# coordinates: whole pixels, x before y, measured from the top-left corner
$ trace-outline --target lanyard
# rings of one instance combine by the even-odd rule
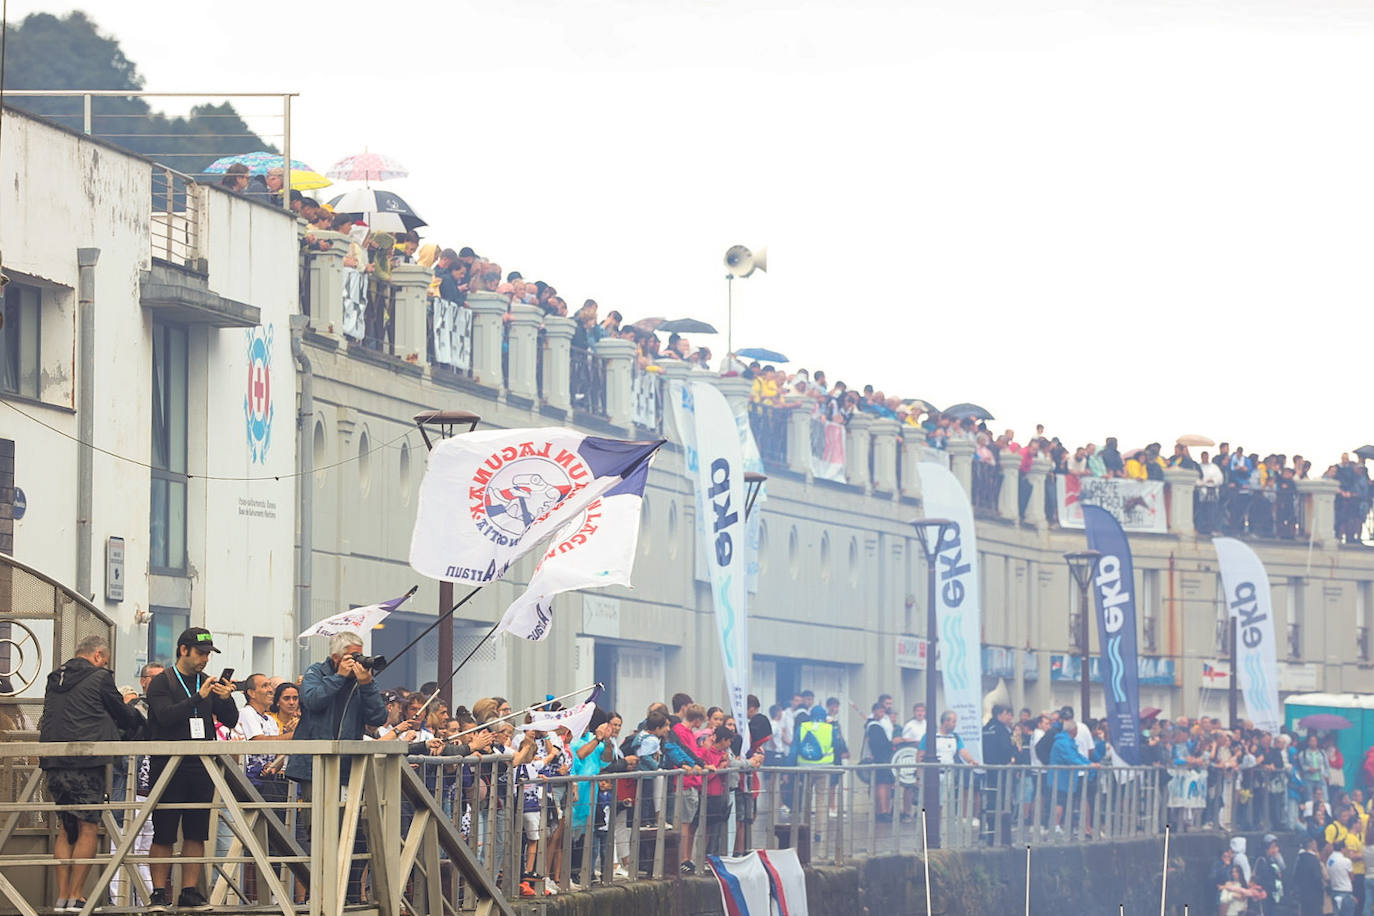
[[[200,674],[196,674],[196,689],[194,693],[182,678],[175,665],[172,668],[174,674],[183,687],[187,694],[188,698],[192,698],[196,696],[201,685]],[[196,704],[197,706],[199,701],[197,698]]]

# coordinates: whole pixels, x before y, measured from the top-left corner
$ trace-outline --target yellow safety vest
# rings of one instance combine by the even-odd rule
[[[833,723],[822,721],[816,722],[808,721],[801,724],[797,739],[797,766],[826,766],[835,764],[834,729]],[[809,735],[820,748],[820,755],[808,757],[801,752],[808,741]]]

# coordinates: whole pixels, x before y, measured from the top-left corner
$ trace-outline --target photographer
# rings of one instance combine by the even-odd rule
[[[227,677],[211,677],[203,673],[212,653],[219,653],[208,630],[194,626],[182,632],[177,641],[175,664],[150,680],[146,699],[149,711],[148,736],[153,741],[193,740],[210,741],[216,740],[215,720],[227,728],[234,728],[240,715],[232,697],[234,687]],[[153,858],[170,858],[180,830],[183,856],[191,858],[202,857],[209,832],[210,804],[215,788],[201,759],[183,759],[160,799],[164,804],[197,803],[208,807],[192,809],[158,809],[153,812],[154,833],[150,851]],[[176,905],[178,909],[208,910],[208,903],[198,888],[202,865],[197,862],[184,862],[181,867],[182,887]],[[165,913],[170,907],[167,886],[172,868],[169,861],[151,864],[153,890],[148,911]],[[156,784],[170,758],[154,756],[150,758],[149,785]]]

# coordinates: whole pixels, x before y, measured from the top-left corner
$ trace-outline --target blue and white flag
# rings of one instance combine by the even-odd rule
[[[550,632],[553,616],[553,599],[556,594],[583,588],[597,588],[612,585],[629,585],[639,537],[642,498],[650,465],[646,461],[556,533],[523,594],[509,606],[497,628],[528,640],[543,640]]]
[[[1219,562],[1219,567],[1229,615],[1237,621],[1235,655],[1236,673],[1249,718],[1257,729],[1278,735],[1282,718],[1278,694],[1278,675],[1272,602],[1268,577],[1261,560],[1251,547],[1233,538],[1218,537],[1213,539]]]
[[[769,876],[763,862],[756,853],[752,852],[742,857],[732,857],[709,855],[707,860],[721,892],[722,905],[725,916],[770,916],[771,898]]]
[[[332,636],[341,632],[350,632],[366,637],[371,630],[417,592],[417,587],[413,587],[403,595],[377,604],[353,608],[339,613],[318,622],[299,634],[298,640],[313,636]]]
[[[434,579],[483,585],[502,579],[513,562],[539,544],[646,462],[663,441],[629,442],[588,436],[563,428],[482,431],[449,438],[434,445],[420,490],[409,560],[415,571]]]
[[[1133,561],[1125,532],[1115,516],[1104,508],[1089,504],[1081,507],[1088,546],[1101,554],[1094,582],[1101,653],[1101,676],[1105,696],[1108,728],[1114,750],[1128,765],[1140,765],[1140,707],[1138,677],[1138,657]]]
[[[967,493],[945,465],[936,461],[921,461],[918,466],[924,510],[927,517],[948,519],[953,522],[938,546],[936,576],[938,650],[946,709],[954,711],[958,717],[955,730],[976,762],[982,760],[982,679],[980,575],[972,506]]]
[[[601,685],[597,685],[585,701],[574,706],[555,711],[533,711],[529,713],[531,722],[515,726],[517,730],[551,732],[561,727],[567,728],[574,738],[579,738],[585,733],[602,691]]]

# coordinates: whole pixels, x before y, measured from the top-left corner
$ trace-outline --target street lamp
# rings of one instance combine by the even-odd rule
[[[727,283],[727,354],[733,358],[733,281],[737,278],[747,278],[757,270],[767,271],[766,247],[756,253],[741,244],[729,247],[724,257],[724,263],[727,269],[726,279]]]
[[[952,520],[940,518],[923,518],[912,522],[925,556],[927,569],[926,678],[925,686],[926,724],[926,749],[922,759],[927,763],[938,762],[935,735],[939,716],[936,704],[935,665],[938,626],[936,606],[936,566],[940,550],[948,532],[957,531],[959,525]],[[927,813],[928,829],[927,846],[938,849],[940,842],[940,807],[938,774],[933,776],[928,768],[922,775],[923,787],[923,805]]]
[[[1068,565],[1079,594],[1079,615],[1078,638],[1081,672],[1081,685],[1080,708],[1077,722],[1084,723],[1089,719],[1089,627],[1088,594],[1089,586],[1096,573],[1101,556],[1099,551],[1092,549],[1064,554],[1064,558]]]
[[[746,490],[746,497],[745,514],[747,522],[751,514],[760,489],[767,479],[767,475],[758,472],[746,471],[744,475]]]
[[[433,451],[434,443],[429,435],[432,431],[440,441],[452,437],[459,426],[469,427],[463,432],[472,432],[481,420],[480,415],[465,410],[431,410],[416,414],[413,418],[424,440],[427,450]],[[453,707],[451,692],[451,682],[442,680],[453,667],[453,627],[451,619],[447,624],[439,626],[439,637],[437,651],[437,671],[436,680],[441,680],[441,690],[440,697],[449,708]],[[438,613],[441,617],[449,612],[453,606],[453,584],[445,579],[439,581]]]

